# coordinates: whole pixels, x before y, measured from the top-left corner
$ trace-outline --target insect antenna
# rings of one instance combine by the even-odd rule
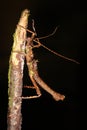
[[[81,64],[79,62],[71,58],[65,56],[52,50],[44,45],[37,40],[39,39],[35,40],[32,40],[38,43],[39,45],[40,46],[41,46],[51,52],[59,57],[60,57],[69,61],[73,62],[77,64]]]
[[[52,50],[41,43],[40,43],[39,39],[43,39],[51,36],[54,35],[55,31],[56,33],[57,28],[57,26],[54,31],[52,31],[54,32],[48,35],[43,37],[33,39],[34,42],[38,43],[38,46],[36,47],[40,47],[41,46],[51,52],[57,56],[67,60],[73,62],[77,64],[81,64],[79,62],[71,58],[65,56]],[[27,30],[25,31],[31,32],[29,33],[37,35],[36,32],[34,25],[34,19],[32,24],[34,32],[23,27],[24,26],[18,25],[19,26],[23,28]]]
[[[44,39],[49,37],[53,35],[54,35],[58,28],[57,26],[55,29],[51,34],[41,37],[37,38],[40,40],[40,39]]]

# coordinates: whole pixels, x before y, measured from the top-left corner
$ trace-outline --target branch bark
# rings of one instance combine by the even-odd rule
[[[7,123],[8,127],[7,130],[21,130],[22,117],[21,112],[21,107],[22,97],[21,99],[22,94],[22,90],[23,82],[22,84],[23,76],[24,59],[25,57],[25,46],[26,34],[26,30],[22,28],[19,26],[18,25],[15,31],[14,38],[14,40],[13,45],[10,58],[9,63],[8,80],[8,88],[9,86],[8,91],[8,112]],[[19,22],[17,23],[25,28],[27,28],[28,22],[29,11],[27,9],[22,12]]]

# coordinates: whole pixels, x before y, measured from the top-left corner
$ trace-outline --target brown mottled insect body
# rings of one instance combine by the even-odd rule
[[[65,96],[57,92],[56,92],[49,87],[40,77],[38,73],[37,62],[38,61],[34,59],[34,57],[33,48],[37,48],[41,46],[53,53],[58,56],[65,59],[76,63],[77,64],[78,64],[80,63],[75,60],[64,56],[58,53],[57,53],[43,45],[43,44],[40,43],[38,38],[35,38],[36,34],[36,33],[31,31],[27,29],[26,30],[31,33],[31,37],[27,38],[26,43],[26,60],[28,68],[29,75],[32,82],[34,86],[33,87],[29,86],[24,86],[27,88],[33,88],[31,89],[35,88],[36,90],[37,95],[28,97],[21,97],[24,99],[28,99],[37,98],[41,96],[41,93],[39,88],[38,85],[44,89],[45,90],[52,95],[52,96],[56,101],[63,100],[64,100]],[[37,44],[38,45],[34,45],[33,42],[36,42]],[[17,26],[19,26],[25,29],[25,28],[20,25]],[[35,29],[33,25],[34,31]],[[46,37],[41,37],[44,38]]]

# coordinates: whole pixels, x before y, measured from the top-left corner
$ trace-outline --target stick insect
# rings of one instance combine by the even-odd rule
[[[41,87],[50,94],[51,94],[55,101],[63,100],[62,101],[65,99],[65,95],[63,95],[55,91],[48,86],[40,77],[38,73],[38,69],[37,64],[38,61],[35,59],[34,58],[33,48],[39,48],[41,46],[48,50],[49,51],[60,57],[73,62],[77,64],[81,64],[75,60],[64,56],[50,49],[42,44],[39,40],[40,39],[42,39],[50,36],[54,34],[56,30],[51,34],[47,36],[39,38],[36,38],[36,34],[37,35],[35,30],[34,23],[33,21],[32,26],[34,31],[29,30],[20,25],[17,26],[21,26],[19,27],[26,29],[27,32],[31,33],[31,37],[28,37],[26,40],[26,48],[25,50],[26,54],[25,54],[27,66],[28,68],[28,72],[33,85],[34,86],[25,86],[23,87],[28,88],[35,89],[37,94],[37,95],[26,97],[22,97],[22,99],[28,99],[37,98],[41,96],[41,92],[38,86],[39,85]],[[35,45],[32,43],[34,42],[38,43]]]

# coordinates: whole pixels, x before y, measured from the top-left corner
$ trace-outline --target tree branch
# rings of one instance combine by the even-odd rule
[[[9,99],[8,104],[8,115],[7,122],[8,126],[7,130],[21,130],[22,117],[21,112],[21,104],[22,100],[21,96],[22,94],[22,90],[23,82],[22,84],[23,72],[24,63],[25,53],[25,46],[26,34],[26,30],[22,28],[19,26],[17,26],[14,36],[14,40],[12,49],[10,58],[9,63],[8,80],[8,95]],[[18,25],[19,24],[25,28],[27,28],[29,12],[27,9],[22,12]]]

